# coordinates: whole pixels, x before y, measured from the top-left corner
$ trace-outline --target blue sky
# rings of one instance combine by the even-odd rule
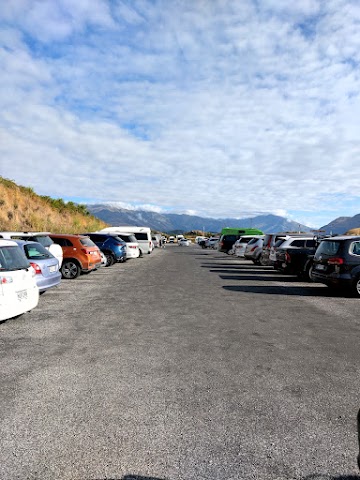
[[[0,133],[1,175],[34,189],[39,194],[92,203],[112,202],[130,208],[169,212],[185,212],[214,217],[243,217],[266,213],[275,213],[314,227],[319,227],[339,216],[352,216],[360,212],[360,3],[356,0],[303,0],[299,3],[283,0],[13,0],[2,4],[0,11],[0,40],[1,102]]]

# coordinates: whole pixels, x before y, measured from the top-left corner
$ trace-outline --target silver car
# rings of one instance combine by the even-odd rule
[[[252,260],[254,264],[259,265],[260,265],[260,259],[262,252],[264,240],[264,236],[259,237],[261,238],[254,238],[248,242],[247,246],[246,246],[244,254],[244,258],[247,259]]]
[[[57,286],[61,280],[61,274],[59,270],[59,262],[44,246],[37,242],[20,240],[14,240],[23,251],[26,257],[35,271],[35,275],[36,283],[39,289],[40,294],[44,293],[47,289]]]

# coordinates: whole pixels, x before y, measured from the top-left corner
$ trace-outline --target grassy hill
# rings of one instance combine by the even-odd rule
[[[96,231],[109,225],[89,213],[85,205],[78,205],[71,202],[66,203],[61,199],[56,199],[46,196],[41,196],[37,194],[29,187],[19,186],[14,182],[6,178],[0,177],[0,231],[49,231],[53,233],[80,233],[86,231]]]

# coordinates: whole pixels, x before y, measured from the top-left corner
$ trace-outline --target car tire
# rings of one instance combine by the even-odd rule
[[[68,279],[74,279],[78,278],[81,272],[81,270],[80,266],[76,261],[72,260],[66,260],[68,261],[64,261],[60,270],[63,278]]]
[[[140,248],[139,251],[139,258],[143,256],[142,250]]]
[[[298,275],[299,279],[306,282],[314,282],[313,278],[312,277],[313,265],[312,263],[308,263],[305,267],[303,271],[299,272]]]
[[[113,255],[110,253],[104,252],[104,254],[106,257],[107,262],[106,263],[105,267],[109,267],[113,265],[115,263],[115,259]]]
[[[360,297],[360,276],[358,276],[355,280],[353,286],[352,292],[356,297]]]

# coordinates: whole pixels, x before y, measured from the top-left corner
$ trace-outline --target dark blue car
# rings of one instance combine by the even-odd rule
[[[96,233],[84,233],[83,235],[89,236],[91,240],[95,243],[104,254],[106,256],[107,262],[105,266],[108,267],[112,265],[117,262],[126,262],[126,243],[116,235],[112,234]]]

